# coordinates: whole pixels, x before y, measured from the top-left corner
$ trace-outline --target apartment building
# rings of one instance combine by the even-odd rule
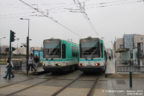
[[[144,50],[144,35],[136,34],[125,34],[124,33],[123,38],[117,38],[114,44],[115,56],[117,58],[119,58],[120,54],[115,52],[119,51],[119,49],[124,49],[122,48],[130,50],[135,49],[136,49],[139,43],[140,43],[142,49]]]

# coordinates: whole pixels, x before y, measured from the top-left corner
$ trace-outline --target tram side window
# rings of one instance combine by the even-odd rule
[[[43,51],[43,58],[46,58],[48,51],[49,50],[45,49]]]
[[[103,57],[103,44],[101,44],[101,57]]]
[[[78,57],[78,48],[76,48],[76,57]]]
[[[75,53],[75,57],[78,57],[78,52],[77,51],[78,49],[76,47]]]
[[[64,44],[62,44],[62,58],[66,58],[66,45]]]
[[[104,51],[105,59],[107,62],[107,53],[108,52]]]
[[[72,57],[78,57],[77,50],[77,48],[76,47],[72,47]]]
[[[72,57],[75,57],[75,51],[74,53],[75,50],[73,46],[72,49]]]

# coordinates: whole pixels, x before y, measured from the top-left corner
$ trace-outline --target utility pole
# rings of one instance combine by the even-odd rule
[[[22,20],[27,20],[28,22],[28,35],[26,39],[27,40],[26,43],[27,41],[26,52],[26,58],[27,62],[26,60],[26,65],[27,77],[28,75],[28,70],[29,72],[28,67],[29,54],[29,31],[30,27],[29,29],[30,25],[30,19],[26,18],[19,18]]]
[[[9,62],[9,66],[8,70],[6,71],[8,71],[9,81],[11,78],[11,73],[10,72],[12,71],[9,71],[13,68],[10,67],[11,66],[11,62],[12,52],[12,48],[11,43],[15,41],[15,31],[14,33],[11,29],[10,31],[10,35],[9,48],[9,59],[8,57]]]
[[[9,59],[11,62],[12,49],[11,43],[15,41],[15,31],[14,33],[11,29],[10,31],[10,35],[9,48]],[[9,64],[10,64],[10,63],[9,62]]]

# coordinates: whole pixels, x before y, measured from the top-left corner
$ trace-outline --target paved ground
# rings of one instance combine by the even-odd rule
[[[107,66],[106,73],[109,74],[115,74],[116,73],[115,70],[115,59],[112,59],[107,61]]]
[[[106,72],[110,74],[106,79],[104,74],[92,74],[94,75],[88,74],[84,74],[78,70],[77,71],[66,74],[59,74],[55,75],[50,73],[45,73],[36,75],[32,75],[26,76],[25,74],[19,73],[15,74],[15,78],[11,79],[12,80],[3,79],[4,72],[0,75],[0,96],[144,96],[144,90],[143,92],[144,87],[143,85],[144,77],[142,74],[138,75],[134,75],[133,82],[133,87],[131,90],[129,87],[129,79],[127,74],[116,74],[114,68],[114,63],[113,59],[112,61],[108,61],[107,71]],[[4,71],[4,67],[3,65],[3,70]]]

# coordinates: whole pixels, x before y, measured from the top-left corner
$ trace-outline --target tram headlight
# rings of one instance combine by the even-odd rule
[[[58,64],[58,66],[61,66],[61,64]]]
[[[43,66],[45,66],[44,62],[42,65]]]
[[[54,64],[57,66],[61,66],[61,64],[57,63],[59,64]]]
[[[97,63],[96,62],[95,66],[99,66],[101,64]]]
[[[85,66],[85,64],[81,63],[80,62],[80,66]]]

